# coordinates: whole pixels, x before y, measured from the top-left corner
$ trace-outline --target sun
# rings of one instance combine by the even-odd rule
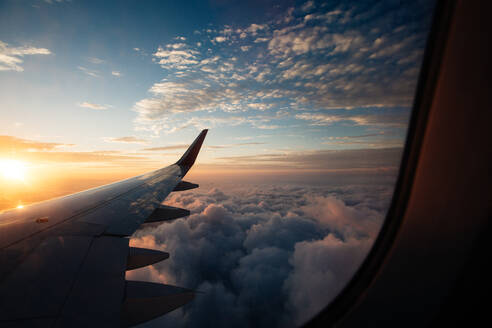
[[[0,173],[4,178],[9,180],[24,181],[26,176],[26,165],[24,162],[16,160],[0,160]]]

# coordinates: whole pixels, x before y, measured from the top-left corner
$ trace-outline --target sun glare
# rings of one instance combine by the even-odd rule
[[[17,160],[0,160],[0,174],[6,179],[10,180],[23,181],[25,180],[26,172],[26,167],[25,163]]]

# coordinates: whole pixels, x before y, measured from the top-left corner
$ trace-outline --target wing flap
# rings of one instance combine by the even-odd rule
[[[126,290],[126,298],[122,307],[122,324],[125,326],[131,326],[153,319],[184,305],[194,298],[195,291],[179,287],[169,285],[138,281],[127,281]]]
[[[163,252],[157,250],[149,249],[144,248],[130,247],[128,255],[127,265],[126,269],[127,271],[135,269],[156,263],[164,260],[169,258],[169,253]]]
[[[144,223],[149,223],[174,220],[178,218],[185,217],[190,215],[190,211],[186,209],[163,205],[155,209],[150,216],[146,219]]]
[[[197,188],[200,186],[197,184],[192,183],[185,181],[180,181],[173,190],[173,192],[179,191],[183,191]]]

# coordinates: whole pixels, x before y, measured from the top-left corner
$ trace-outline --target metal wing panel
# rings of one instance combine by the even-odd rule
[[[92,238],[83,236],[58,236],[45,239],[10,276],[0,285],[0,317],[2,321],[30,318],[56,316],[61,308],[69,292],[75,276],[79,270],[91,243]]]
[[[103,236],[94,238],[92,244],[71,290],[55,327],[89,327],[94,325],[108,327],[120,327],[121,306],[124,298],[125,284],[125,275],[128,253],[128,238]]]
[[[107,228],[105,232],[111,235],[129,236],[138,229],[138,228],[151,214],[161,203],[181,180],[181,170],[176,164],[162,170],[157,174],[148,178],[144,184],[106,204],[77,219],[80,222],[95,223],[105,225]]]
[[[117,197],[145,183],[137,177],[113,184],[95,188],[75,194],[62,197],[43,202],[37,203],[24,208],[16,209],[0,213],[0,249],[9,245],[74,217],[108,202]]]

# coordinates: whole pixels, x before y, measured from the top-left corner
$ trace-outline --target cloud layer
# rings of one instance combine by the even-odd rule
[[[226,327],[259,326],[295,326],[301,324],[318,312],[332,300],[353,274],[369,249],[379,230],[391,193],[391,185],[322,187],[292,186],[257,186],[243,185],[223,189],[201,187],[198,191],[172,194],[166,204],[191,209],[191,217],[160,225],[156,228],[145,228],[137,232],[131,242],[135,246],[162,249],[171,253],[171,257],[164,262],[128,273],[128,279],[157,281],[192,288],[203,291],[191,304],[143,326],[149,327],[172,326],[200,327],[205,322],[210,326]]]
[[[397,7],[380,4],[358,4],[320,5],[309,1],[299,7],[286,8],[284,14],[267,21],[241,26],[228,25],[198,30],[189,38],[180,37],[179,41],[159,46],[153,54],[153,60],[163,69],[165,77],[148,88],[150,96],[135,103],[134,109],[138,114],[136,122],[139,127],[157,132],[163,129],[168,132],[191,126],[200,127],[200,120],[191,120],[187,114],[202,112],[226,113],[214,125],[239,125],[248,124],[255,128],[277,129],[287,121],[320,126],[336,123],[372,127],[404,127],[413,96],[427,31],[425,22],[416,19],[415,10],[425,13],[430,5],[422,6],[409,2]],[[368,113],[364,115],[350,113],[326,112],[335,109],[348,109],[366,108]],[[269,115],[260,123],[254,119],[264,111],[283,112],[282,117]],[[405,113],[390,111],[393,107],[407,108]],[[381,114],[381,108],[388,109]]]

